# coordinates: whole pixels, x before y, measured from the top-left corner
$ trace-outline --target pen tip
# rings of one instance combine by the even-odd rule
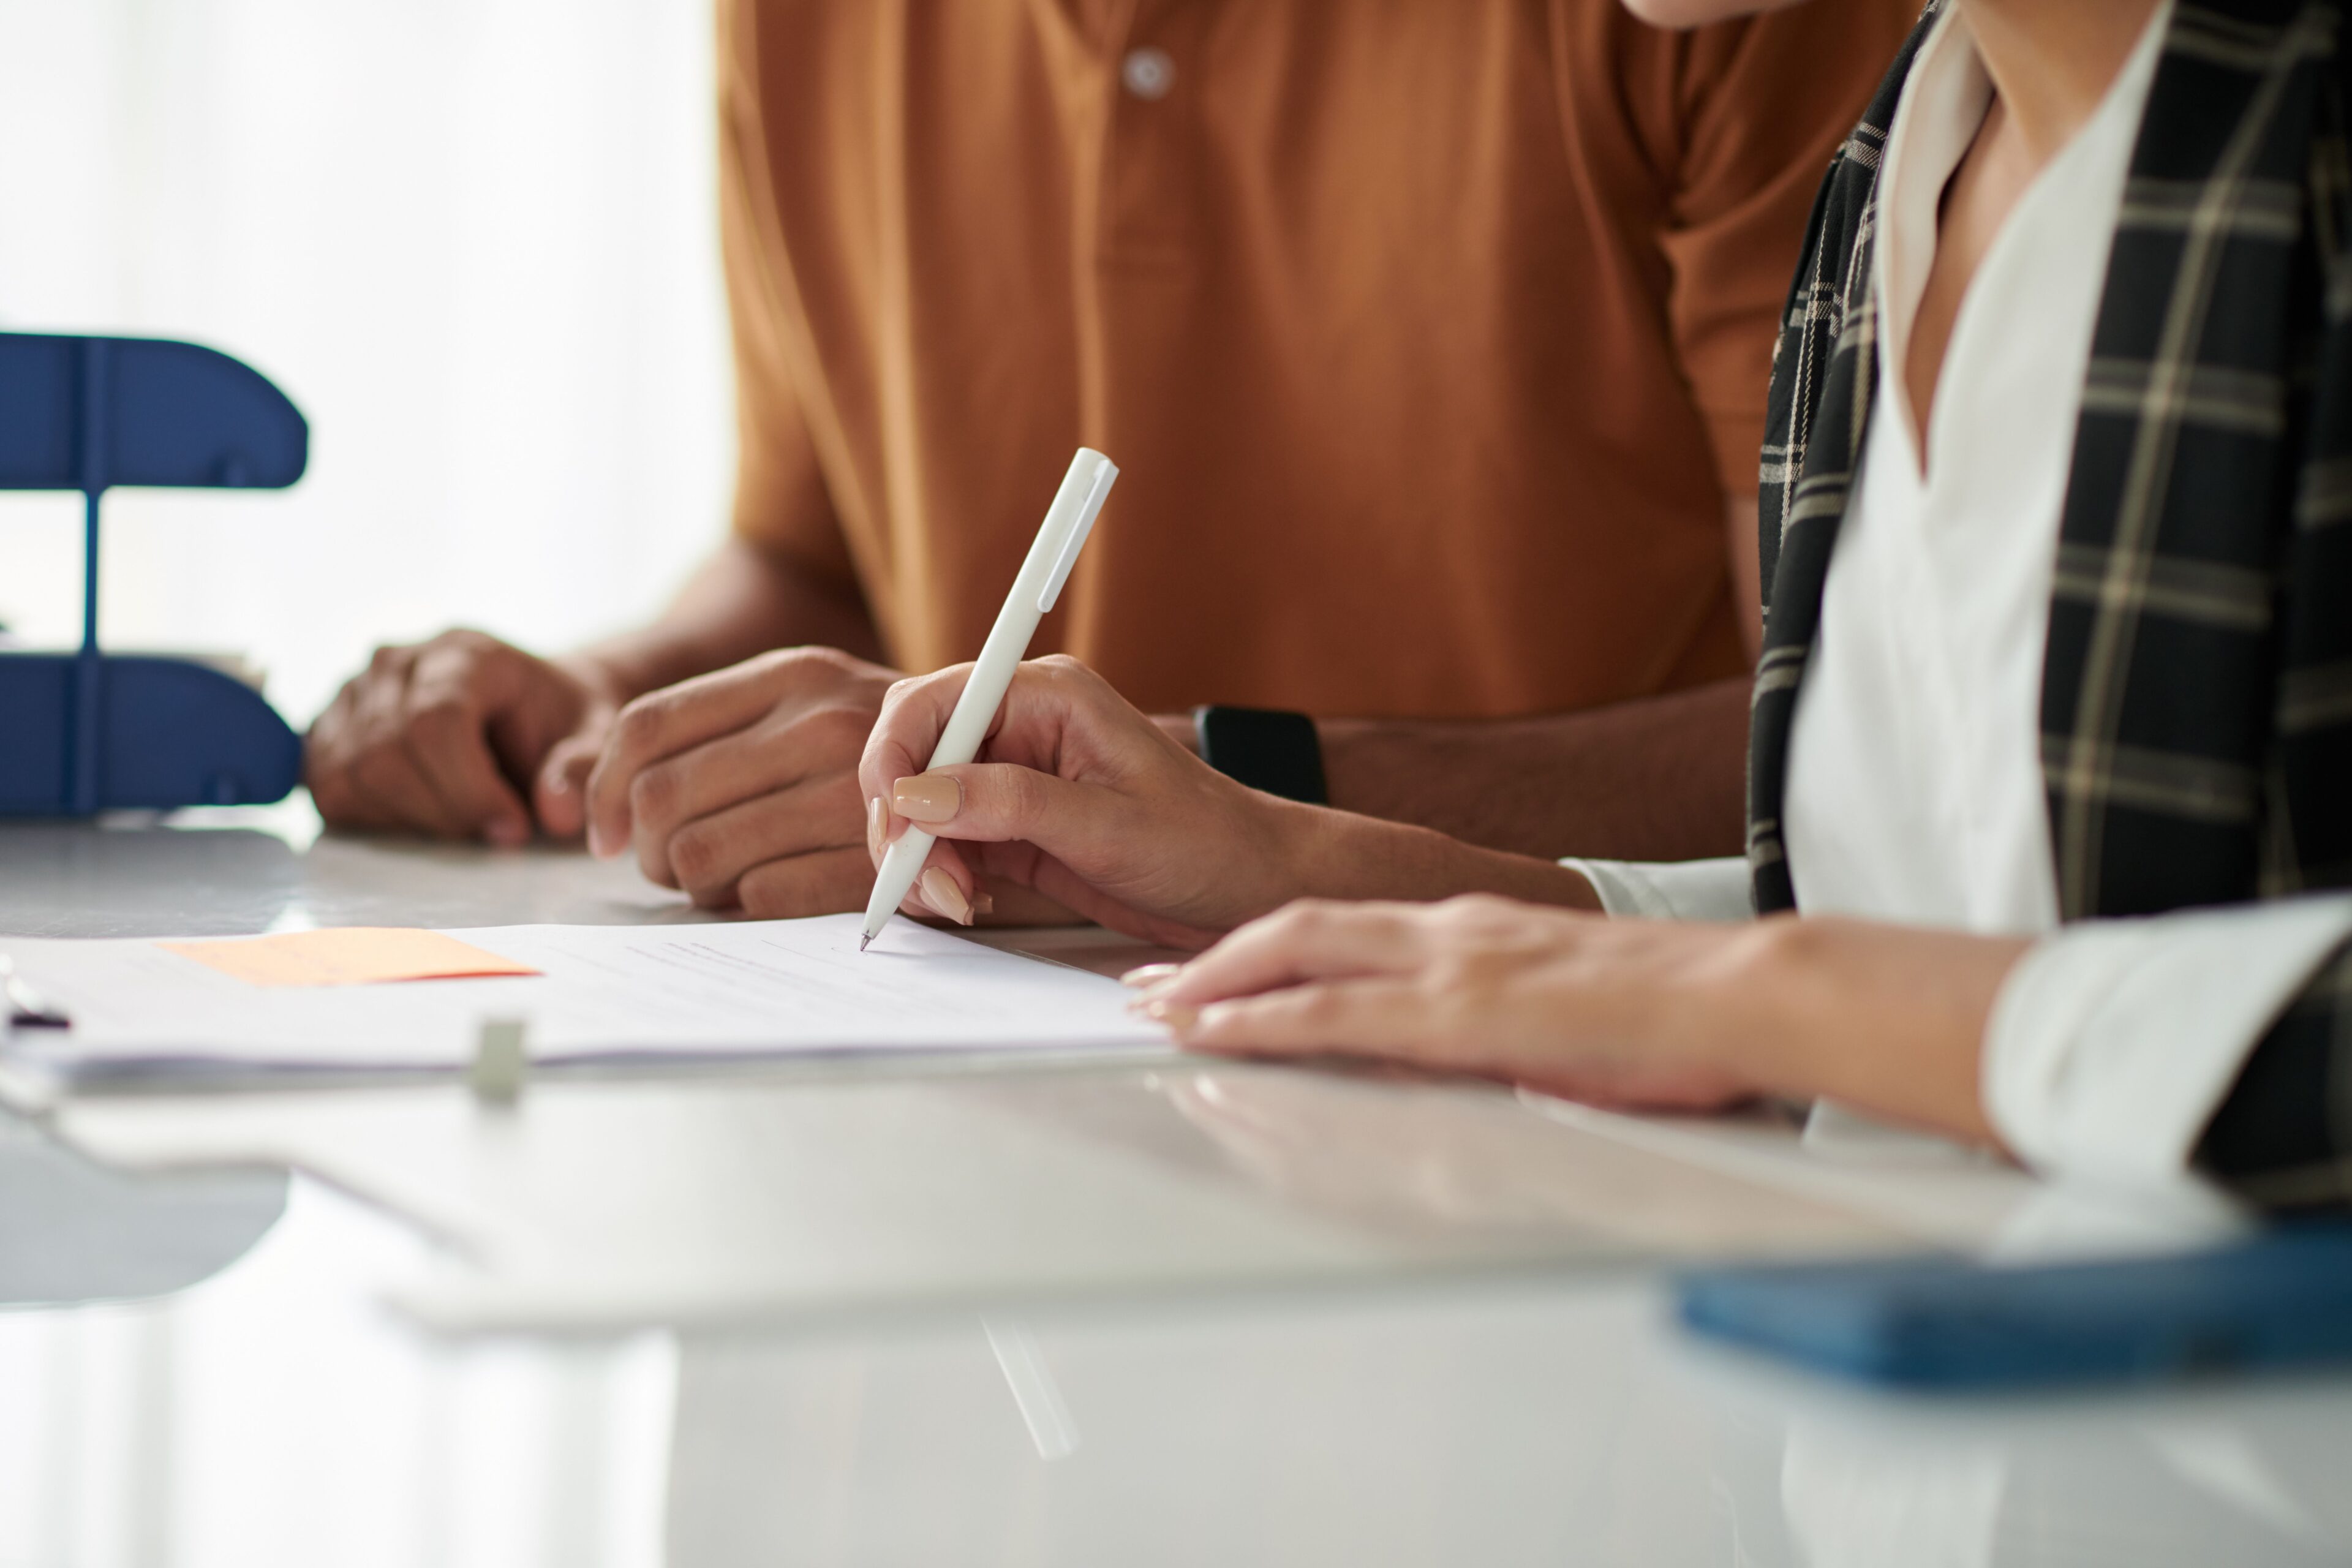
[[[859,949],[861,952],[866,950],[872,940],[872,935],[862,933]]]

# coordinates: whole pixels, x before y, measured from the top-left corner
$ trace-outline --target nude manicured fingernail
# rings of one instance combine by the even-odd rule
[[[885,851],[890,817],[889,809],[879,795],[869,800],[867,828],[867,840],[870,857],[878,859]]]
[[[604,837],[599,826],[592,822],[587,828],[587,846],[592,856],[598,858],[609,858],[612,853],[604,842]]]
[[[930,773],[898,779],[893,786],[892,809],[918,823],[941,823],[950,820],[961,811],[961,793],[960,783],[951,776]]]
[[[972,900],[972,910],[975,916],[984,916],[993,913],[994,904],[993,897],[983,891],[975,890]]]
[[[938,912],[960,924],[971,924],[972,913],[971,903],[954,879],[942,868],[933,867],[926,869],[918,880],[924,899]]]
[[[1136,967],[1119,975],[1120,984],[1132,987],[1142,988],[1155,985],[1176,975],[1183,968],[1180,963],[1155,963]]]
[[[1188,1005],[1154,999],[1144,1003],[1143,1009],[1146,1015],[1179,1034],[1190,1032],[1199,1021],[1199,1010]]]

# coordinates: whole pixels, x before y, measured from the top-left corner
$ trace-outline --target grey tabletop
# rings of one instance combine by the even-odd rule
[[[2308,1563],[2352,1561],[2352,1507],[2336,1479],[2352,1447],[2352,1384],[2317,1379],[2088,1398],[1921,1402],[1832,1387],[1693,1345],[1667,1323],[1662,1270],[1689,1258],[2017,1245],[2067,1224],[2067,1205],[1985,1161],[1905,1142],[1806,1141],[1770,1117],[1719,1126],[1629,1121],[1474,1086],[1169,1060],[1083,1064],[946,1063],[545,1079],[499,1110],[451,1085],[66,1099],[0,1127],[0,1563]],[[627,869],[555,849],[501,854],[321,837],[300,805],[151,822],[0,826],[0,936],[223,934],[343,923],[639,922],[700,918]],[[1135,956],[1098,932],[998,939],[1101,967]]]

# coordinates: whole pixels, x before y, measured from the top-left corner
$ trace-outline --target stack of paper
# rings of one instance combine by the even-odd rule
[[[72,1020],[69,1030],[18,1030],[7,1037],[7,1059],[79,1077],[194,1073],[222,1069],[414,1069],[458,1068],[470,1061],[487,1019],[525,1020],[532,1059],[551,1062],[907,1050],[1166,1048],[1163,1033],[1126,1012],[1127,992],[1112,981],[900,921],[861,954],[856,915],[798,921],[659,927],[520,926],[450,931],[327,931],[222,941],[0,941],[19,973]]]

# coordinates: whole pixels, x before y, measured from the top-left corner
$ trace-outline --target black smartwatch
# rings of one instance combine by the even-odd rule
[[[1318,805],[1328,804],[1318,732],[1312,718],[1299,713],[1206,704],[1192,710],[1200,755],[1216,770],[1250,787],[1285,798]]]

